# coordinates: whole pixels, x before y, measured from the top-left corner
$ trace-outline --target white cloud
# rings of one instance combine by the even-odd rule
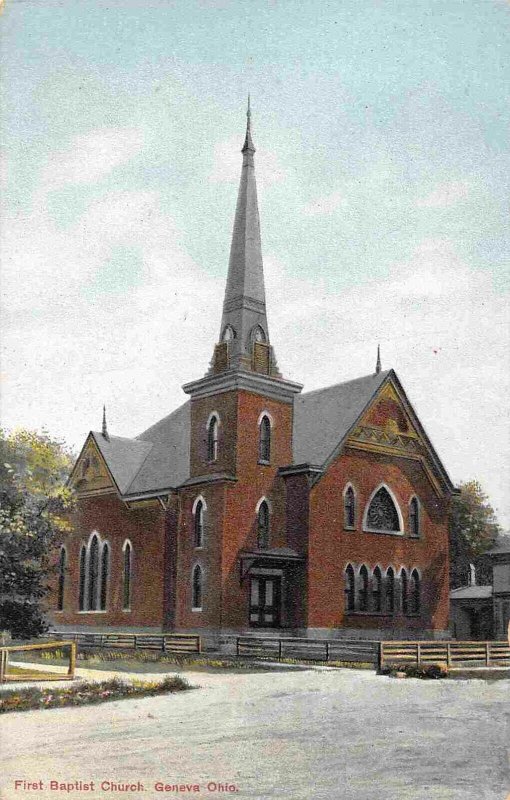
[[[469,183],[462,181],[456,182],[449,182],[441,184],[436,187],[429,193],[423,197],[416,199],[415,204],[417,208],[441,208],[450,206],[460,201],[464,200],[469,196],[470,188]]]
[[[304,206],[303,211],[305,214],[310,216],[315,215],[330,214],[340,208],[345,208],[348,206],[348,202],[345,196],[342,192],[338,191],[327,196],[315,199]]]
[[[143,134],[139,128],[102,128],[74,137],[67,148],[53,153],[42,171],[41,178],[42,191],[50,191],[68,184],[93,184],[110,173],[114,168],[134,157],[143,148]]]
[[[242,142],[237,135],[217,144],[214,149],[214,155],[212,167],[209,177],[210,183],[238,183],[240,176],[240,153]],[[264,188],[285,180],[285,173],[274,152],[258,148],[255,155],[256,167],[256,179],[259,187]]]

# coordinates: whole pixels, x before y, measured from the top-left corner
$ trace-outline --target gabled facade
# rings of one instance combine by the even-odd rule
[[[252,137],[249,112],[226,290],[219,334],[207,375],[182,387],[190,400],[133,440],[109,435],[104,421],[102,433],[90,433],[70,478],[79,496],[74,529],[59,555],[60,575],[53,602],[53,622],[62,629],[199,631],[214,641],[223,633],[267,630],[326,636],[442,636],[448,629],[448,554],[447,513],[453,486],[393,370],[381,372],[379,360],[374,374],[309,393],[301,393],[302,386],[280,375],[267,321]]]

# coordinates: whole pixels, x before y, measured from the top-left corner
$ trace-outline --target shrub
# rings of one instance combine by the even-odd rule
[[[385,666],[379,670],[379,674],[394,677],[399,673],[403,673],[406,677],[410,677],[422,679],[439,679],[447,677],[448,673],[444,665],[436,663],[420,665],[406,663],[404,664],[390,664]]]

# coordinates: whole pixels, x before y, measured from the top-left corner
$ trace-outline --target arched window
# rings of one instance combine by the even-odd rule
[[[381,612],[382,608],[382,576],[380,568],[378,566],[373,570],[372,591],[372,609],[376,612]]]
[[[344,493],[344,527],[348,529],[354,529],[355,525],[355,495],[353,487],[348,485]]]
[[[375,493],[371,499],[366,513],[365,528],[372,532],[395,533],[399,533],[401,530],[400,517],[394,500],[386,487],[381,486]]]
[[[252,330],[251,335],[252,342],[257,342],[262,343],[266,342],[266,335],[263,329],[260,325],[256,325]]]
[[[259,426],[259,461],[269,463],[271,455],[271,423],[268,416],[264,415],[261,420]]]
[[[258,510],[257,519],[258,528],[257,533],[257,543],[259,549],[267,549],[269,545],[270,525],[270,517],[269,506],[265,500],[261,502]]]
[[[218,456],[218,419],[214,414],[208,423],[207,438],[207,455],[209,463],[217,460]]]
[[[412,614],[419,614],[420,612],[421,599],[420,596],[420,578],[417,570],[415,569],[411,572],[410,585],[410,609],[409,609]]]
[[[196,565],[193,570],[192,577],[192,608],[196,610],[201,610],[202,608],[203,581],[202,576],[202,569],[200,565]]]
[[[61,612],[64,608],[65,582],[67,563],[67,555],[65,547],[63,545],[60,549],[59,562],[58,589],[57,610]]]
[[[131,610],[132,573],[132,545],[127,539],[123,548],[123,610],[127,611]]]
[[[401,609],[403,614],[407,616],[409,609],[409,593],[408,578],[406,570],[402,568],[401,573]]]
[[[355,576],[354,569],[350,563],[345,570],[345,609],[347,611],[355,611]]]
[[[235,337],[236,336],[234,328],[230,325],[227,325],[224,330],[223,332],[222,339],[223,342],[228,342],[232,341]]]
[[[87,604],[88,610],[97,610],[98,600],[99,566],[99,543],[98,538],[95,534],[90,542],[89,553],[88,578],[88,600]]]
[[[204,524],[204,504],[202,500],[199,500],[196,504],[194,514],[194,544],[196,548],[200,548],[203,546]]]
[[[395,576],[393,568],[389,567],[386,572],[385,591],[385,609],[386,613],[393,614],[395,609]]]
[[[79,567],[79,610],[81,611],[85,610],[85,598],[86,576],[86,546],[82,545],[80,552]]]
[[[100,602],[99,609],[103,611],[106,610],[109,570],[109,547],[106,542],[103,546],[101,557],[101,571],[100,594]]]
[[[358,604],[359,611],[368,611],[368,596],[369,578],[367,566],[363,565],[360,570],[359,577],[359,581]]]
[[[419,502],[417,498],[413,497],[410,502],[409,507],[409,532],[412,537],[420,537],[420,511]]]

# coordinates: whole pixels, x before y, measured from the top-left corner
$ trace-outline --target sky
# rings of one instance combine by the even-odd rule
[[[383,370],[393,366],[454,482],[479,479],[504,525],[510,525],[509,442],[509,150],[510,4],[503,0],[279,0],[6,0],[0,26],[3,77],[1,269],[1,425],[45,429],[79,450],[89,430],[100,428],[104,402],[111,434],[135,436],[185,400],[181,385],[205,374],[218,336],[244,134],[247,95],[250,91],[270,334],[283,376],[302,382],[306,391],[374,372],[377,342],[381,345]]]

